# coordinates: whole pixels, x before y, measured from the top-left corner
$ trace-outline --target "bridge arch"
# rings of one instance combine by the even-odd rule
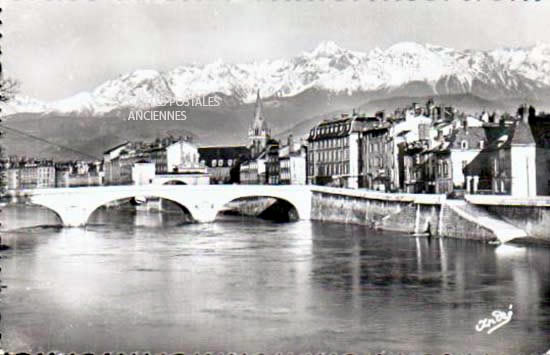
[[[206,215],[206,220],[200,206],[192,200],[186,201],[185,197],[175,197],[167,191],[142,193],[133,191],[129,191],[123,194],[92,196],[86,199],[80,199],[77,201],[65,201],[63,203],[58,199],[33,199],[32,203],[46,208],[54,212],[61,221],[64,226],[76,227],[85,226],[93,213],[100,208],[112,202],[139,197],[151,197],[164,199],[172,202],[181,207],[184,211],[188,213],[192,219],[199,222],[208,221],[209,217]]]
[[[279,196],[269,195],[259,193],[256,195],[249,195],[237,197],[230,200],[223,204],[218,210],[217,215],[222,212],[227,208],[231,208],[234,210],[238,210],[240,206],[231,206],[232,203],[247,202],[247,201],[251,204],[246,207],[250,209],[250,213],[255,212],[257,217],[265,217],[268,219],[273,219],[283,221],[289,221],[297,219],[300,219],[300,213],[298,207],[292,202],[285,198]],[[266,203],[265,199],[270,199],[275,200],[271,203]],[[254,200],[258,199],[258,205],[254,206]],[[257,208],[257,212],[253,210]]]
[[[184,181],[180,179],[173,179],[162,183],[162,185],[186,185],[188,184]]]
[[[242,185],[154,185],[112,186],[68,188],[62,188],[35,190],[31,193],[31,202],[44,206],[54,211],[62,219],[64,226],[81,226],[85,225],[92,213],[98,208],[113,201],[141,196],[154,197],[169,200],[187,209],[193,219],[198,222],[212,222],[227,203],[237,199],[255,197],[269,197],[285,201],[296,210],[298,219],[309,219],[311,210],[311,187],[303,186]]]
[[[44,204],[33,202],[28,203],[32,206],[37,207],[39,207],[45,209],[52,214],[56,216],[55,217],[61,225],[65,225],[63,218],[60,211],[55,209],[50,206]]]
[[[113,200],[98,206],[94,209],[89,212],[89,214],[84,223],[84,225],[88,224],[91,217],[92,219],[93,214],[109,204],[116,202],[128,200],[131,205],[136,206],[140,204],[137,200],[141,200],[145,201],[147,199],[149,202],[149,198],[156,198],[156,196],[151,196],[149,195],[145,196],[141,195],[137,195],[129,198],[117,199],[119,200]],[[169,201],[174,204],[178,206],[183,212],[193,219],[193,215],[187,206],[181,203],[181,201],[177,201],[163,197],[158,199],[163,200]]]

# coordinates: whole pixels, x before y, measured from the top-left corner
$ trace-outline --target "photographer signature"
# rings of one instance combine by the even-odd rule
[[[512,307],[514,307],[510,303],[508,312],[500,311],[501,310],[496,310],[491,313],[492,318],[486,318],[479,320],[475,327],[476,331],[480,332],[487,328],[489,328],[486,334],[490,334],[501,327],[510,322],[513,314]]]

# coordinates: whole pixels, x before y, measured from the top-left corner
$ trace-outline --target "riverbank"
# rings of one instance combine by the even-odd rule
[[[550,226],[550,211],[548,206],[540,201],[536,204],[524,202],[511,207],[502,207],[502,201],[505,197],[500,196],[500,206],[484,206],[479,198],[476,204],[465,200],[447,200],[445,195],[429,194],[404,194],[322,187],[313,187],[312,192],[312,204],[311,219],[320,221],[366,225],[378,229],[417,235],[422,235],[503,243],[512,241],[522,243],[532,243],[550,245],[550,234],[545,232]],[[526,213],[532,217],[524,218]]]

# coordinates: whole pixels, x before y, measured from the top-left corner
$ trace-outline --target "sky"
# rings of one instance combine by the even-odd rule
[[[550,24],[550,3],[546,1],[477,0],[355,0],[139,0],[0,0],[2,11],[2,59],[4,76],[18,79],[21,93],[42,100],[64,99],[81,91],[89,91],[105,81],[137,69],[169,70],[184,63],[208,63],[219,59],[231,63],[290,57],[315,48],[320,42],[330,40],[347,49],[368,51],[376,47],[386,48],[398,42],[409,41],[434,44],[460,49],[491,49],[501,47],[520,47],[549,42]]]

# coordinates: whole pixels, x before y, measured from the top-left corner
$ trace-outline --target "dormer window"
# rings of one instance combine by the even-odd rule
[[[461,149],[464,150],[468,149],[468,142],[465,140],[464,139],[461,143]]]

